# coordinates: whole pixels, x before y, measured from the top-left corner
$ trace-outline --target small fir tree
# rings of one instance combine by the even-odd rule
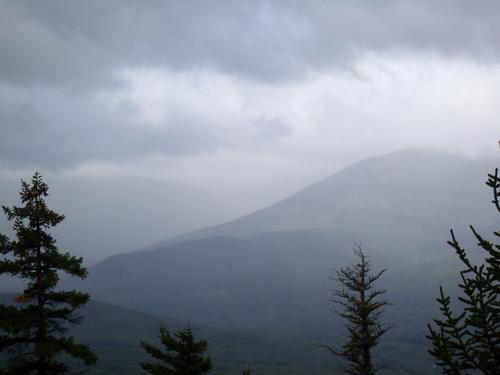
[[[207,373],[211,370],[212,366],[210,358],[202,354],[207,350],[208,344],[206,340],[195,341],[192,329],[189,324],[186,328],[172,335],[168,330],[164,324],[161,323],[159,339],[166,349],[166,352],[144,341],[139,342],[143,349],[160,363],[153,364],[149,363],[140,363],[141,367],[148,372],[155,375],[165,374],[166,375],[197,375]]]
[[[18,295],[12,305],[0,305],[0,351],[6,351],[9,356],[7,367],[0,371],[5,374],[66,374],[69,370],[69,366],[60,360],[62,353],[83,361],[87,366],[96,363],[96,357],[87,346],[76,343],[72,337],[63,336],[69,325],[80,323],[81,317],[76,311],[88,301],[90,295],[72,290],[66,291],[56,290],[60,272],[84,279],[88,273],[82,265],[82,259],[60,252],[56,246],[56,242],[48,230],[61,222],[65,217],[47,208],[45,200],[48,194],[48,186],[44,183],[40,174],[35,172],[30,184],[23,180],[20,195],[22,206],[3,209],[9,221],[13,222],[13,227],[17,240],[9,240],[7,236],[0,234],[0,275],[5,274],[23,279],[28,283],[22,294]]]
[[[434,320],[434,325],[428,325],[429,333],[428,337],[432,343],[432,348],[428,351],[437,359],[437,363],[442,369],[443,373],[449,375],[476,374],[496,375],[500,374],[500,244],[495,244],[485,239],[476,231],[474,227],[470,226],[473,235],[478,242],[478,246],[485,251],[486,257],[482,265],[472,264],[465,250],[460,244],[451,229],[451,240],[447,242],[455,251],[465,268],[460,272],[461,280],[459,287],[462,291],[462,295],[458,298],[464,307],[462,313],[456,314],[452,311],[450,297],[445,295],[441,286],[438,301],[443,318]],[[493,189],[493,204],[500,213],[500,179],[497,168],[494,173],[488,175],[487,185]],[[496,231],[493,236],[500,237],[500,231]]]
[[[346,373],[354,375],[374,375],[378,369],[373,363],[371,350],[378,344],[381,337],[389,330],[390,326],[384,325],[381,321],[382,308],[390,303],[380,299],[386,290],[374,289],[374,284],[383,274],[386,270],[382,270],[372,275],[370,263],[360,244],[353,250],[355,255],[359,258],[358,262],[348,267],[336,271],[336,277],[332,279],[336,281],[341,285],[338,289],[333,290],[331,301],[342,306],[343,310],[338,314],[349,322],[348,327],[349,339],[340,350],[327,345],[320,345],[344,360],[349,364],[341,366]]]

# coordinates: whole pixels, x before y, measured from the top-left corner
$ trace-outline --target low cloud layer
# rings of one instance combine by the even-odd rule
[[[276,1],[256,1],[244,3],[227,1],[158,1],[140,2],[128,0],[122,1],[103,1],[92,0],[83,2],[51,1],[39,2],[3,0],[0,24],[0,46],[3,52],[0,75],[5,81],[28,84],[35,82],[47,84],[77,86],[99,86],[117,83],[112,73],[123,68],[166,68],[180,71],[205,68],[254,79],[265,80],[296,79],[311,70],[346,69],[365,51],[382,52],[401,49],[435,53],[447,56],[460,56],[488,61],[497,59],[500,46],[499,29],[497,18],[500,6],[496,1],[473,2],[469,1],[334,1],[330,2]]]
[[[420,146],[474,154],[494,150],[498,131],[500,88],[500,31],[496,16],[500,9],[497,1],[375,1],[255,1],[246,3],[226,1],[86,1],[82,2],[40,1],[0,1],[0,174],[22,173],[36,168],[53,173],[110,174],[152,176],[217,188],[233,185],[242,188],[269,186],[270,191],[285,183],[291,191],[366,156],[414,146]]]

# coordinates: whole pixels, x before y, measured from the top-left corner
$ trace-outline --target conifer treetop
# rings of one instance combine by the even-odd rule
[[[36,172],[29,183],[22,180],[20,194],[21,206],[8,207],[2,206],[4,212],[12,225],[16,239],[11,241],[6,235],[0,234],[0,270],[0,275],[4,274],[22,279],[27,283],[22,294],[17,296],[11,305],[0,305],[0,350],[6,350],[10,355],[6,373],[66,374],[69,370],[69,366],[60,360],[59,353],[65,353],[72,357],[82,360],[87,366],[96,363],[96,355],[85,345],[79,344],[71,337],[63,336],[70,324],[79,324],[82,318],[78,309],[86,304],[90,298],[88,294],[73,290],[65,291],[56,289],[61,271],[75,277],[83,278],[87,277],[87,270],[82,264],[82,258],[73,256],[67,252],[60,252],[56,245],[56,240],[48,230],[63,221],[65,216],[47,208],[45,199],[48,195],[48,185],[44,182],[40,173]]]
[[[160,333],[159,338],[166,350],[166,352],[144,341],[139,342],[143,349],[155,359],[159,361],[156,363],[141,363],[141,367],[149,373],[157,375],[161,374],[172,375],[198,375],[208,373],[212,367],[211,359],[202,354],[208,349],[208,342],[205,340],[195,341],[192,329],[189,323],[186,328],[172,335],[163,323],[159,327]]]

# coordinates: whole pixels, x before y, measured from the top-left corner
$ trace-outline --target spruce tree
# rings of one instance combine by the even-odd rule
[[[346,361],[348,364],[341,366],[346,373],[354,375],[374,375],[378,368],[374,365],[372,357],[372,348],[378,344],[381,337],[389,330],[390,326],[384,325],[381,321],[382,308],[389,303],[380,299],[386,290],[374,289],[374,284],[383,274],[386,270],[382,270],[374,274],[371,273],[371,265],[360,244],[357,248],[353,249],[355,255],[359,258],[358,262],[348,267],[336,271],[336,277],[332,279],[336,281],[341,285],[338,289],[333,290],[331,301],[342,306],[343,310],[338,314],[348,321],[348,341],[339,349],[326,345],[320,345],[327,348],[330,352]]]
[[[458,298],[464,310],[459,313],[454,313],[451,304],[451,298],[444,293],[440,286],[440,295],[437,299],[443,318],[434,320],[434,325],[428,325],[429,333],[428,337],[432,343],[432,348],[428,351],[437,359],[437,363],[442,369],[443,373],[448,375],[477,374],[496,375],[500,374],[500,244],[495,244],[485,239],[476,231],[474,227],[470,226],[473,235],[481,249],[485,251],[485,258],[481,265],[472,264],[465,249],[460,245],[451,229],[451,240],[447,242],[455,251],[465,268],[460,272],[461,280],[459,287],[463,294]],[[494,173],[488,175],[487,185],[493,189],[493,202],[497,210],[500,214],[500,179],[497,168]],[[500,230],[494,232],[494,237],[500,237]]]
[[[47,208],[44,198],[48,196],[48,186],[44,183],[40,174],[35,172],[30,183],[21,180],[22,188],[20,194],[22,206],[9,208],[2,206],[7,218],[12,223],[17,240],[12,240],[0,233],[0,275],[4,274],[20,278],[26,281],[26,287],[22,293],[16,297],[12,305],[0,305],[0,350],[7,352],[9,358],[6,367],[0,372],[6,374],[68,374],[69,366],[61,360],[61,354],[81,360],[87,365],[95,364],[96,357],[87,346],[75,342],[73,338],[64,335],[70,324],[80,323],[81,317],[76,311],[89,300],[90,295],[72,290],[64,291],[56,289],[61,272],[84,279],[88,273],[82,265],[82,259],[59,251],[49,229],[60,223],[65,217]]]
[[[160,341],[166,347],[166,352],[144,341],[139,342],[143,349],[160,363],[140,363],[141,367],[148,372],[155,375],[197,375],[207,373],[211,370],[212,366],[210,358],[202,355],[207,349],[208,345],[207,340],[195,341],[192,329],[189,324],[186,328],[172,335],[168,330],[164,324],[160,324]]]

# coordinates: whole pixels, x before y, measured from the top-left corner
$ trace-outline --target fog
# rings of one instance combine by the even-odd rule
[[[269,205],[366,157],[413,147],[459,153],[474,157],[492,156],[497,150],[500,92],[499,33],[495,15],[500,11],[498,2],[426,1],[337,2],[257,1],[247,3],[216,1],[209,4],[193,1],[174,2],[88,1],[82,3],[13,1],[0,1],[0,172],[2,205],[15,205],[20,178],[29,178],[35,169],[41,171],[52,190],[51,203],[68,217],[60,232],[62,244],[85,256],[91,263],[113,253],[128,251],[204,226],[218,224]],[[2,219],[0,228],[5,231],[9,225]]]
[[[89,374],[136,374],[148,357],[139,342],[157,343],[160,321],[173,333],[191,321],[196,340],[207,339],[215,373],[278,375],[323,375],[337,373],[341,361],[317,345],[323,343],[349,360],[372,347],[374,363],[386,375],[440,374],[441,359],[431,357],[428,325],[440,314],[436,300],[441,286],[451,298],[452,316],[459,316],[460,276],[476,275],[481,282],[466,281],[469,297],[494,289],[481,286],[493,279],[491,266],[460,274],[460,270],[483,262],[488,244],[470,232],[471,223],[484,240],[494,240],[498,217],[486,179],[498,164],[500,128],[500,2],[493,0],[316,0],[205,0],[0,0],[0,206],[20,206],[21,179],[27,181],[38,170],[49,187],[48,207],[66,216],[63,222],[51,229],[60,251],[81,257],[88,274],[73,260],[53,255],[50,244],[32,250],[31,235],[20,233],[21,245],[2,240],[3,273],[0,277],[0,332],[4,341],[23,344],[10,364],[24,368],[24,349],[37,355],[40,348],[65,349],[62,360],[86,351],[65,337],[73,334],[77,343],[86,343],[100,358]],[[472,315],[495,302],[489,291],[487,302],[476,298],[482,309],[470,308],[452,331],[464,332],[465,342],[481,348],[485,319]],[[354,324],[373,322],[361,328],[364,345],[341,342],[356,335],[356,327],[346,330],[346,317]],[[0,211],[0,233],[15,239],[11,224]],[[353,247],[365,251],[362,270],[355,271]],[[355,282],[343,283],[336,270],[356,276]],[[0,368],[11,353],[0,351]],[[459,354],[439,349],[461,362]],[[386,324],[392,330],[375,332]]]

